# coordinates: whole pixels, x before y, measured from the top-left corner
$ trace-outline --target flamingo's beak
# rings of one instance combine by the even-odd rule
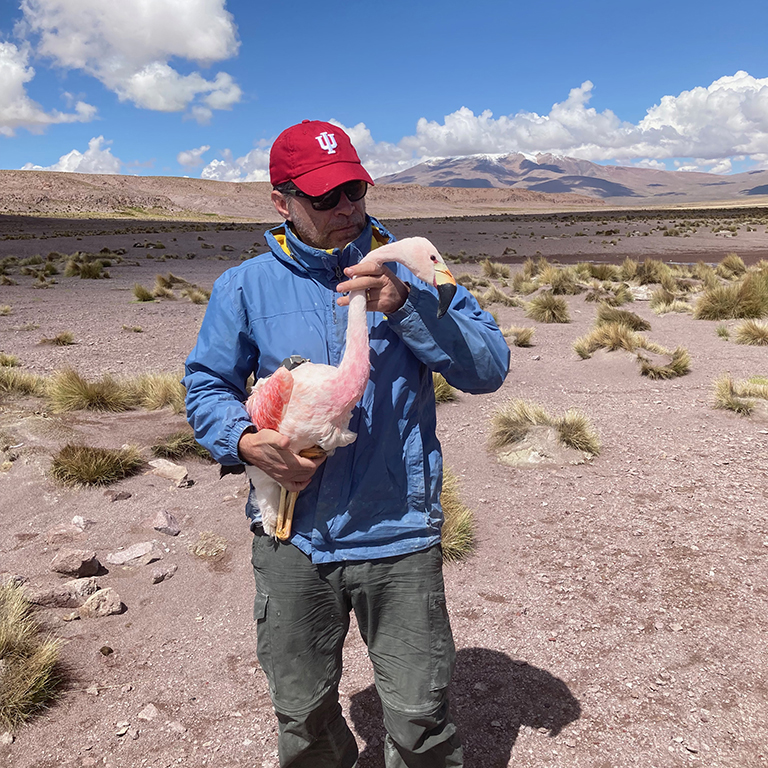
[[[446,313],[452,301],[457,289],[455,279],[446,265],[438,262],[435,266],[435,287],[437,288],[439,303],[437,317],[440,318]]]

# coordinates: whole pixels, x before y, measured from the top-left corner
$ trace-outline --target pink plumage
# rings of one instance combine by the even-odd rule
[[[352,443],[357,435],[348,429],[354,407],[361,398],[368,382],[370,366],[365,291],[353,291],[350,295],[345,351],[339,367],[306,362],[291,370],[279,368],[272,376],[258,380],[245,406],[249,416],[258,429],[270,428],[290,439],[290,449],[295,453],[318,446],[329,455],[339,448]],[[409,238],[382,246],[370,252],[361,262],[379,265],[389,262],[398,262],[410,269],[417,277],[438,287],[450,284],[455,292],[455,283],[440,255],[426,238]],[[280,489],[278,482],[256,467],[246,464],[246,471],[254,487],[264,529],[270,535],[276,535]],[[445,309],[441,300],[441,315]]]

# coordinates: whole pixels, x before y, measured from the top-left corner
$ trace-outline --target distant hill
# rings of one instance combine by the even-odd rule
[[[761,202],[757,197],[768,195],[768,170],[758,170],[732,175],[721,175],[697,172],[670,171],[618,166],[603,166],[584,160],[547,154],[532,156],[516,153],[500,155],[475,155],[428,161],[396,174],[376,179],[376,184],[416,184],[428,187],[483,188],[507,188],[553,194],[579,193],[614,205],[667,206],[705,202],[739,202],[745,205]]]
[[[171,177],[149,177],[31,171],[0,171],[0,214],[129,216],[143,218],[163,217],[190,218],[218,217],[227,219],[267,222],[276,221],[277,215],[270,199],[271,185],[265,182],[240,183]],[[592,197],[577,194],[504,188],[425,188],[414,185],[376,185],[368,194],[368,209],[373,215],[383,218],[410,218],[514,212],[530,212],[592,208],[604,205]]]

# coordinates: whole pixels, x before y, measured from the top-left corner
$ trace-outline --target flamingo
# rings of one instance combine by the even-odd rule
[[[289,438],[291,451],[306,457],[318,457],[355,442],[357,435],[348,429],[354,407],[361,398],[368,382],[370,366],[368,330],[366,316],[367,297],[363,289],[350,292],[345,350],[339,366],[305,362],[290,370],[281,366],[271,375],[258,380],[245,404],[246,411],[257,429],[272,429]],[[408,268],[416,277],[436,287],[439,299],[438,318],[444,315],[456,291],[456,283],[440,254],[428,238],[412,237],[384,245],[370,252],[359,262],[379,266],[389,262],[397,262]],[[255,466],[245,465],[246,472],[253,486],[266,534],[282,540],[289,538],[297,492],[287,492],[277,481]]]

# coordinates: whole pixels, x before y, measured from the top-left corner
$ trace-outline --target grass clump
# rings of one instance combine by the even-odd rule
[[[734,284],[720,285],[707,289],[698,301],[694,309],[694,318],[706,320],[746,319],[758,319],[768,315],[768,269],[757,272],[748,273],[740,282]]]
[[[133,287],[133,294],[135,298],[139,302],[151,302],[155,300],[155,298],[152,292],[140,284],[136,282]]]
[[[185,400],[186,390],[180,382],[178,375],[163,373],[155,374],[150,373],[141,375],[129,383],[128,388],[134,400],[135,404],[148,410],[157,410],[169,405],[175,413],[182,413],[185,409]]]
[[[511,274],[510,266],[496,262],[493,262],[487,258],[480,262],[482,273],[486,278],[495,279],[509,278]]]
[[[653,292],[649,303],[652,311],[658,315],[666,314],[671,312],[684,313],[693,313],[693,306],[686,301],[678,298],[674,292],[662,287]]]
[[[211,454],[195,440],[193,433],[189,430],[184,429],[171,434],[156,444],[151,447],[152,454],[157,457],[169,459],[179,459],[190,456],[204,459],[212,461]]]
[[[529,327],[525,327],[511,326],[504,329],[500,329],[505,338],[511,338],[514,346],[521,347],[528,347],[532,346],[532,338],[536,329]]]
[[[75,444],[67,444],[54,456],[51,471],[52,477],[65,485],[80,486],[103,486],[108,485],[138,473],[144,465],[144,460],[137,448],[133,446],[117,449],[107,449]]]
[[[48,704],[55,697],[62,682],[62,675],[59,663],[59,653],[62,641],[42,634],[32,615],[32,608],[19,586],[11,583],[0,586],[0,730],[12,730],[17,728]]]
[[[527,295],[537,290],[537,285],[535,281],[529,277],[523,272],[515,272],[512,278],[511,284],[514,292],[524,295]]]
[[[560,297],[555,296],[550,292],[545,292],[531,299],[526,306],[526,316],[535,321],[545,323],[570,323],[570,317],[566,301]]]
[[[602,281],[617,282],[620,280],[622,272],[618,266],[606,263],[588,263],[589,277]]]
[[[735,253],[728,253],[720,262],[715,269],[716,274],[728,280],[738,279],[746,273],[747,269],[743,260]]]
[[[757,399],[768,401],[768,380],[764,377],[753,377],[745,381],[735,382],[729,374],[725,374],[714,381],[714,408],[732,410],[740,415],[749,416],[754,410],[757,404]]]
[[[636,260],[626,257],[620,268],[620,278],[624,281],[629,281],[633,279],[637,276],[640,265]]]
[[[0,394],[7,394],[30,395],[40,396],[44,394],[47,388],[46,380],[42,377],[36,374],[21,370],[17,367],[11,366],[0,366]]]
[[[551,292],[555,295],[575,295],[580,293],[582,289],[578,282],[576,270],[572,268],[559,268],[553,265],[547,264],[541,271],[539,275],[539,284],[546,284],[550,286]]]
[[[459,483],[453,472],[448,467],[444,468],[441,500],[444,516],[444,521],[441,533],[441,542],[444,561],[451,562],[463,560],[471,553],[474,543],[474,523],[472,511],[462,503],[459,493]]]
[[[210,291],[205,290],[194,286],[188,286],[182,290],[182,295],[189,299],[191,303],[199,305],[207,303],[210,297]]]
[[[690,355],[686,349],[678,347],[671,354],[671,358],[669,362],[665,364],[658,364],[641,352],[637,356],[641,369],[641,374],[646,376],[653,380],[660,379],[669,379],[685,375],[690,371],[691,360]]]
[[[10,315],[12,311],[12,307],[9,305],[0,305],[0,316],[6,316]]]
[[[433,384],[436,403],[440,403],[454,401],[457,399],[457,394],[455,388],[451,386],[441,374],[433,372]]]
[[[665,277],[671,276],[671,272],[669,267],[661,261],[656,259],[646,259],[643,263],[638,266],[635,276],[640,285],[653,284],[657,283],[661,284]]]
[[[520,441],[525,437],[532,426],[550,426],[551,419],[542,407],[530,401],[515,399],[498,410],[492,418],[492,426],[489,438],[489,445],[492,450],[500,450]]]
[[[716,327],[716,332],[719,337],[727,341],[730,337],[730,332],[727,326],[723,323],[722,323]]]
[[[77,410],[91,410],[111,412],[118,412],[129,410],[134,404],[134,399],[122,384],[108,374],[96,381],[89,381],[71,368],[66,368],[53,375],[48,385],[47,396],[53,412],[65,412]]]
[[[0,367],[17,367],[21,365],[20,361],[18,357],[12,354],[0,353]]]
[[[734,329],[734,341],[738,344],[760,346],[768,346],[768,323],[755,320],[744,320]]]
[[[515,399],[498,409],[493,416],[489,443],[490,449],[499,451],[523,440],[532,427],[543,426],[552,427],[557,430],[559,442],[568,447],[595,456],[600,454],[600,442],[597,434],[586,417],[575,409],[570,409],[561,417],[554,417],[547,413],[544,408],[535,403],[521,399]]]
[[[53,412],[63,412],[77,410],[92,410],[114,412],[120,412],[138,407],[153,411],[170,405],[176,414],[184,411],[185,390],[179,381],[179,377],[172,374],[144,374],[129,380],[118,380],[107,374],[94,381],[89,381],[71,368],[67,368],[53,375],[47,387],[47,395]]]
[[[622,349],[631,353],[639,346],[641,337],[630,326],[620,322],[605,322],[574,342],[574,350],[583,359],[588,359],[597,350],[603,348],[612,351]]]
[[[575,409],[570,409],[558,420],[556,425],[561,443],[571,448],[595,456],[599,455],[601,447],[598,435],[585,415]]]
[[[39,343],[42,344],[46,344],[56,346],[67,346],[75,344],[73,332],[68,331],[64,331],[54,337],[50,338],[43,337]]]
[[[486,292],[482,294],[482,300],[485,307],[492,304],[501,304],[505,306],[512,307],[520,306],[521,301],[507,294],[495,286],[491,286]]]
[[[604,303],[599,303],[597,311],[597,317],[596,321],[598,325],[616,323],[625,325],[635,331],[643,331],[651,329],[651,324],[647,321],[631,311],[619,309],[608,305]]]

